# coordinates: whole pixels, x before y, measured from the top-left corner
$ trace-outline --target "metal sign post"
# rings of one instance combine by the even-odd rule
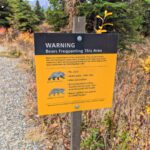
[[[75,112],[71,113],[71,150],[80,150],[80,141],[81,125],[82,117],[82,113],[80,110],[79,112]],[[85,24],[86,20],[85,17],[74,17],[73,24],[73,33],[85,33]],[[75,105],[75,106],[77,110],[79,106],[80,107],[79,105]]]
[[[80,110],[79,112],[75,112],[71,113],[71,150],[80,150],[80,140],[81,126],[82,117],[82,113]]]

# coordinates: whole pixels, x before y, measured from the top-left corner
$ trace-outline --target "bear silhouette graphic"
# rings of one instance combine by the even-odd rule
[[[63,94],[64,94],[65,90],[61,88],[55,88],[57,89],[52,89],[50,93],[49,92],[49,96],[55,95],[54,96],[56,95]]]
[[[62,72],[55,72],[53,73],[52,73],[50,77],[49,76],[48,80],[57,80],[55,79],[59,80],[60,78],[64,79],[65,78],[65,74]]]

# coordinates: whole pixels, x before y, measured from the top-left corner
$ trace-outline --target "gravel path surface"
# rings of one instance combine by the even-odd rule
[[[17,66],[19,59],[12,59],[8,58],[0,57],[0,150],[36,150],[36,149],[33,144],[27,143],[27,142],[24,138],[25,131],[27,127],[27,126],[24,119],[23,112],[25,109],[25,100],[27,89],[27,85],[28,79],[26,74],[20,70]]]
[[[5,51],[5,48],[4,47],[0,45],[0,52]]]

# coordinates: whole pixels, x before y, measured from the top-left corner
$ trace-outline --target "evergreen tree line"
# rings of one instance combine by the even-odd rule
[[[87,23],[86,28],[89,33],[93,32],[93,31],[95,24],[95,16],[97,15],[104,16],[104,11],[106,10],[110,12],[113,12],[113,15],[109,17],[108,22],[110,22],[114,24],[113,29],[111,32],[116,32],[120,33],[120,48],[125,49],[126,47],[134,42],[139,42],[137,41],[141,40],[141,35],[148,36],[150,35],[150,0],[87,0],[81,0],[84,2],[79,5],[78,6],[78,15],[85,16],[87,17]]]
[[[113,27],[111,31],[109,32],[117,32],[121,35],[119,36],[120,42],[119,41],[121,50],[122,49],[126,49],[128,45],[129,45],[135,42],[139,42],[141,39],[141,35],[148,36],[150,35],[150,0],[76,0],[76,5],[73,7],[76,7],[76,15],[82,16],[86,16],[87,23],[86,28],[87,32],[92,33],[94,32],[95,23],[95,19],[96,15],[104,16],[104,11],[106,10],[113,13],[113,15],[108,18],[107,21],[111,23],[113,23]],[[68,20],[68,15],[73,12],[66,12],[66,4],[67,0],[49,0],[50,4],[51,2],[51,6],[48,10],[47,13],[47,17],[48,23],[53,25],[55,30],[59,30],[60,28],[65,26],[70,20]]]
[[[0,27],[7,27],[5,28],[11,27],[20,31],[25,31],[32,32],[36,30],[37,29],[37,25],[41,24],[45,18],[44,10],[40,5],[39,1],[37,0],[34,8],[32,8],[27,0],[0,0]]]
[[[0,27],[7,27],[5,28],[11,27],[20,31],[25,31],[32,32],[36,30],[37,30],[37,26],[43,22],[43,21],[47,21],[49,24],[54,26],[54,30],[56,31],[61,30],[59,29],[67,24],[67,22],[68,15],[66,15],[64,8],[65,8],[65,4],[63,0],[49,0],[50,6],[48,10],[44,10],[40,5],[39,0],[37,0],[35,5],[34,8],[31,7],[28,1],[29,0],[0,0]]]
[[[150,35],[150,0],[76,0],[76,5],[72,7],[76,7],[76,15],[82,16],[86,16],[87,23],[86,28],[87,32],[92,33],[94,32],[95,22],[95,16],[98,15],[103,16],[106,9],[109,12],[113,12],[113,15],[109,17],[108,22],[112,22],[114,25],[112,32],[116,32],[120,33],[120,44],[121,48],[125,48],[125,46],[130,44],[139,40],[139,36],[142,34],[146,36]],[[44,10],[40,5],[39,0],[36,1],[36,5],[32,8],[27,0],[0,0],[0,27],[7,27],[5,28],[11,27],[20,31],[24,31],[33,32],[37,29],[38,25],[45,21],[52,25],[55,31],[59,31],[63,27],[68,24],[69,20],[69,16],[71,12],[66,12],[66,6],[67,0],[49,0],[50,5],[48,10]]]
[[[49,24],[54,26],[54,30],[56,31],[61,30],[59,29],[67,24],[67,22],[68,15],[66,15],[64,8],[64,2],[60,0],[49,0],[50,6],[48,10],[43,10],[45,9],[40,6],[39,0],[37,0],[35,5],[33,9],[31,6],[28,0],[0,0],[0,27],[4,27],[8,28],[10,27],[16,29],[20,31],[24,31],[33,32],[37,30],[38,25],[42,23],[44,21],[48,22]]]

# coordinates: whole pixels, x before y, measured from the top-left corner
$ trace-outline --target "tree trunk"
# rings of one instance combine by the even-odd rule
[[[76,4],[80,2],[80,0],[64,0],[65,2],[65,10],[67,13],[69,17],[68,22],[68,24],[64,30],[64,31],[68,32],[72,32],[73,24],[73,18],[76,14]]]

